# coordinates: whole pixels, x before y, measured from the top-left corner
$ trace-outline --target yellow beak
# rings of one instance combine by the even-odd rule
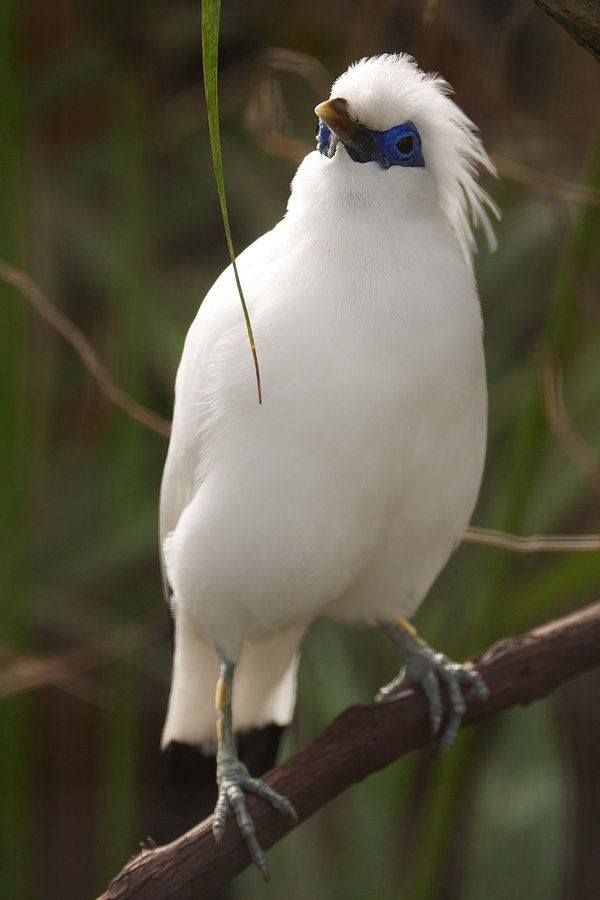
[[[350,116],[347,100],[340,98],[335,98],[323,102],[315,107],[315,114],[328,126],[330,130],[342,143],[353,160],[363,162],[380,160],[380,152],[374,141],[372,133]]]
[[[348,112],[348,105],[345,99],[339,98],[335,98],[321,103],[316,106],[314,111],[317,116],[324,121],[331,130],[342,139],[351,135],[356,128]]]

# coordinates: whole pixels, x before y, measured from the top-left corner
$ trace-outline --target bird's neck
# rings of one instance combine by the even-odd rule
[[[384,172],[375,164],[357,165],[340,149],[332,160],[314,151],[303,160],[292,183],[292,189],[287,210],[287,219],[304,223],[309,222],[313,231],[333,229],[337,227],[363,227],[377,230],[381,236],[419,219],[428,218],[432,221],[442,216],[436,186],[430,173],[424,169],[412,170],[390,169]]]

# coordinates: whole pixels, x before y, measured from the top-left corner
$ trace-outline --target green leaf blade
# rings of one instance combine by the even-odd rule
[[[202,54],[204,85],[213,168],[227,245],[246,326],[247,333],[254,364],[259,404],[262,404],[262,391],[258,359],[252,326],[238,271],[231,232],[225,190],[220,134],[218,92],[218,53],[220,10],[221,4],[220,0],[202,0]]]

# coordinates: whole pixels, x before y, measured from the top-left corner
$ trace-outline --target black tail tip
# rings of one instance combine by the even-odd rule
[[[159,838],[161,843],[172,840],[194,826],[212,813],[217,799],[216,772],[215,756],[206,754],[198,747],[172,740],[164,750],[162,756],[161,791],[161,821]],[[275,763],[283,728],[272,723],[262,728],[249,730],[240,734],[237,741],[240,760],[246,765],[251,774],[257,777],[272,768]]]

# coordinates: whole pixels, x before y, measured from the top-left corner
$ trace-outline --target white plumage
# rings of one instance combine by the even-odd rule
[[[352,118],[378,132],[410,120],[421,132],[425,168],[356,163],[340,143],[332,159],[312,151],[299,166],[284,219],[240,255],[238,264],[256,339],[265,400],[259,407],[247,336],[231,267],[220,276],[207,295],[188,334],[177,378],[173,429],[161,492],[161,543],[176,622],[173,680],[163,740],[208,745],[215,737],[213,698],[218,673],[215,646],[232,661],[239,659],[233,695],[234,727],[241,729],[273,721],[285,725],[293,714],[298,651],[307,625],[318,615],[371,622],[413,615],[467,526],[480,486],[486,439],[486,392],[480,309],[470,259],[473,243],[471,223],[482,222],[493,240],[485,207],[496,210],[475,179],[477,167],[493,168],[471,123],[448,96],[448,86],[439,77],[424,75],[407,55],[387,55],[358,62],[335,82],[331,96],[345,98]]]

